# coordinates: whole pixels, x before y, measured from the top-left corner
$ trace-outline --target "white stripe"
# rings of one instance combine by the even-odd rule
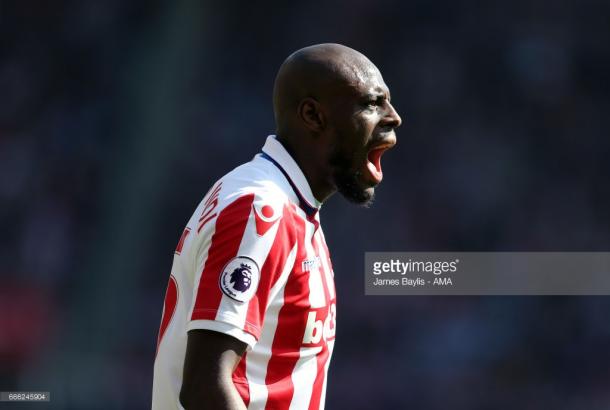
[[[260,337],[259,341],[247,355],[246,360],[246,376],[249,384],[250,398],[248,409],[264,409],[268,396],[267,386],[265,382],[267,371],[268,362],[272,353],[272,345],[278,322],[279,311],[284,304],[284,291],[287,280],[293,268],[297,252],[298,245],[296,243],[288,256],[281,274],[277,281],[270,291],[267,308],[265,315],[263,331]]]
[[[324,368],[324,380],[322,388],[322,392],[320,402],[320,410],[324,410],[326,393],[327,384],[328,376],[328,372],[330,361],[332,354],[334,346],[334,339],[329,341],[328,340],[327,346],[329,353]]]
[[[246,256],[254,260],[258,264],[259,272],[268,256],[280,223],[276,222],[263,237],[257,235],[256,228],[255,218],[252,209],[236,256]],[[237,319],[231,321],[232,324],[243,329],[246,320],[249,303],[239,303],[224,294],[223,295],[217,311],[216,320],[222,320],[223,316],[229,313]],[[218,273],[222,276],[222,271]]]
[[[319,250],[326,281],[327,287],[329,292],[329,296],[331,300],[335,298],[335,293],[334,280],[331,274],[330,266],[328,264],[328,256],[325,250],[323,235],[317,233],[316,238],[318,245]],[[321,228],[319,228],[318,232],[321,232]]]
[[[321,274],[318,266],[315,265],[309,272],[309,302],[312,308],[319,308],[327,305],[327,301]],[[309,260],[315,259],[316,255],[315,251],[312,245],[312,240],[314,236],[314,225],[307,221],[306,224],[306,231],[304,240],[307,258]],[[302,263],[302,261],[298,261],[298,263]]]
[[[326,244],[326,241],[325,236],[323,230],[320,226],[319,232],[321,237],[322,242],[325,244]],[[334,278],[334,273],[331,266],[329,266],[329,270],[333,278]],[[327,261],[330,260],[330,255],[327,255],[328,258]],[[325,250],[327,248],[326,246]]]
[[[322,346],[316,347],[302,347],[300,350],[300,357],[291,376],[294,388],[294,391],[289,410],[300,410],[308,408],[312,396],[313,386],[317,373],[317,364],[316,355],[322,351]]]

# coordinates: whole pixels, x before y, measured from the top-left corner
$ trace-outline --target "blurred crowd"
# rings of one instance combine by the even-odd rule
[[[419,1],[282,2],[109,1],[1,1],[0,7],[0,391],[27,390],[51,391],[51,409],[149,409],[156,337],[173,250],[191,213],[215,179],[255,155],[274,128],[270,93],[277,68],[291,51],[318,42],[339,42],[362,51],[381,69],[403,121],[396,148],[384,157],[384,181],[370,210],[355,207],[337,196],[324,205],[321,216],[334,264],[338,294],[337,342],[329,376],[327,409],[540,409],[606,409],[610,407],[609,298],[601,297],[365,297],[363,287],[364,251],[610,251],[610,139],[610,48],[609,37],[610,3],[596,0],[526,0],[481,2]]]

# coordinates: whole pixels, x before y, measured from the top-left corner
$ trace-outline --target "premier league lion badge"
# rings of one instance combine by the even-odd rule
[[[243,257],[239,256],[234,258],[227,263],[220,276],[219,285],[223,293],[229,297],[239,302],[245,302],[251,299],[257,289],[259,281],[260,275],[259,269],[255,261],[247,257]]]

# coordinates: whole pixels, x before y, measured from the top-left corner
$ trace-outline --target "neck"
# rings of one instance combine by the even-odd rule
[[[330,176],[327,171],[328,165],[320,163],[320,151],[316,150],[316,147],[311,144],[298,143],[297,141],[304,141],[312,137],[294,138],[286,138],[282,132],[281,136],[278,132],[276,138],[291,156],[297,164],[305,176],[315,198],[321,203],[325,202],[332,194],[336,192],[336,188],[330,183]]]

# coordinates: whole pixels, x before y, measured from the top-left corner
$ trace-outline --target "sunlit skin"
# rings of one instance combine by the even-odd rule
[[[306,176],[316,198],[322,203],[337,190],[351,201],[365,205],[372,201],[375,187],[381,180],[382,176],[380,160],[382,153],[396,144],[394,129],[401,125],[401,120],[391,103],[390,92],[379,71],[364,55],[350,48],[336,44],[322,44],[301,49],[290,56],[281,67],[276,80],[274,92],[274,109],[276,117],[278,138],[295,159]]]

